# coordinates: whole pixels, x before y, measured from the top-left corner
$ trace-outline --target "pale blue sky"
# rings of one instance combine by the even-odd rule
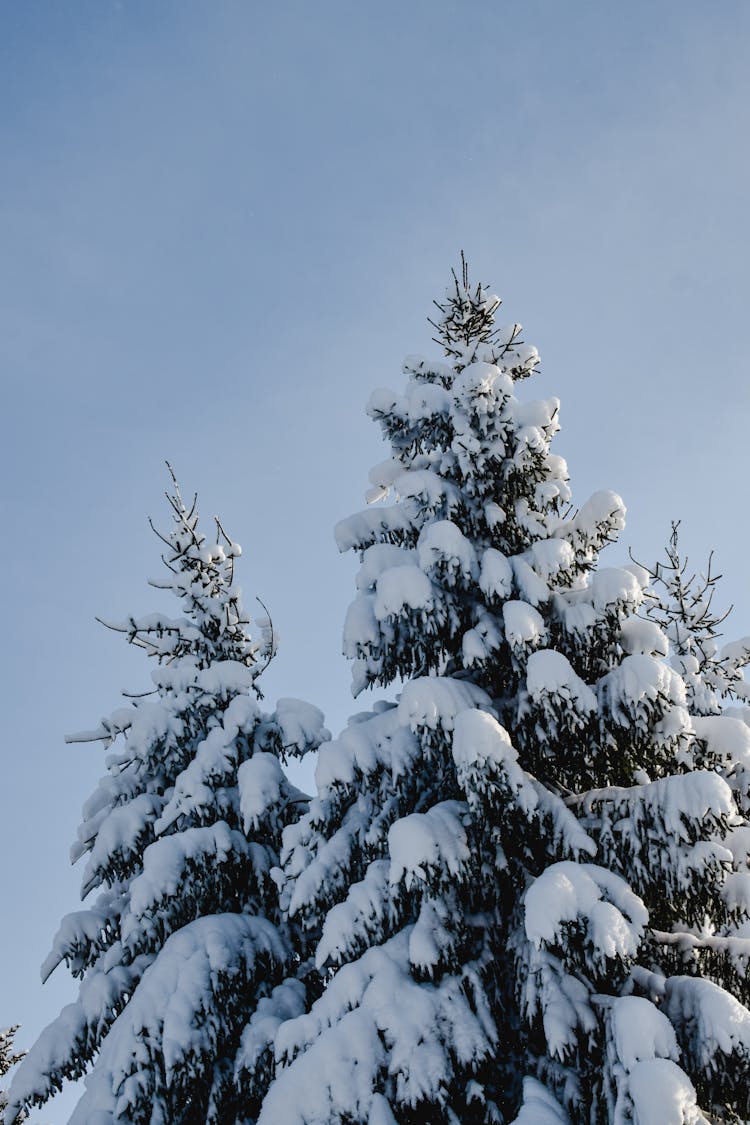
[[[118,689],[148,686],[148,663],[92,619],[152,609],[158,598],[144,583],[160,566],[145,516],[165,517],[163,458],[245,546],[240,577],[249,599],[258,592],[272,610],[283,646],[265,681],[269,698],[292,693],[320,703],[337,729],[351,707],[339,636],[354,569],[333,546],[332,524],[361,505],[369,468],[386,454],[362,407],[374,385],[399,385],[403,354],[432,348],[426,318],[463,246],[477,274],[505,297],[505,318],[521,320],[544,360],[534,393],[561,396],[563,428],[555,449],[568,458],[578,502],[600,486],[620,491],[630,510],[624,543],[651,559],[679,516],[696,563],[712,545],[725,574],[724,600],[736,602],[733,633],[750,632],[747,583],[748,285],[747,253],[750,186],[750,6],[743,2],[541,0],[382,3],[32,2],[0,5],[0,350],[6,623],[0,822],[1,837],[0,1023],[21,1021],[27,1043],[71,993],[63,972],[42,990],[37,972],[61,915],[75,908],[79,877],[66,863],[80,808],[103,768],[98,747],[64,747],[64,733],[92,724],[119,703]],[[41,1117],[61,1125],[68,1100]]]

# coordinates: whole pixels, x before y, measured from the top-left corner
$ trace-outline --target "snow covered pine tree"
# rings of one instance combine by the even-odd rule
[[[720,576],[713,571],[713,555],[709,555],[705,575],[689,571],[689,560],[679,552],[679,521],[672,523],[670,539],[666,551],[666,562],[657,562],[653,568],[648,568],[649,582],[645,606],[649,618],[657,622],[669,640],[670,663],[680,674],[685,684],[689,709],[693,715],[704,716],[719,715],[722,710],[722,701],[740,700],[744,703],[750,702],[750,687],[743,678],[743,670],[750,662],[750,636],[719,647],[720,628],[731,613],[731,608],[720,615],[713,608],[713,601]]]
[[[733,791],[735,801],[746,818],[750,813],[750,686],[743,677],[743,670],[750,662],[750,636],[719,646],[720,630],[732,611],[717,613],[712,605],[720,576],[713,571],[713,555],[709,556],[705,573],[690,572],[687,558],[680,554],[677,523],[673,523],[665,560],[648,569],[650,579],[645,605],[647,616],[658,624],[669,640],[669,660],[684,682],[695,734],[711,752],[711,759]],[[697,949],[706,961],[715,952],[728,953],[738,976],[734,989],[746,997],[750,931],[747,905],[750,900],[750,829],[745,818],[729,832],[724,842],[733,854],[734,866],[725,883],[724,898],[736,908],[731,921],[717,932],[686,925],[668,939],[689,960]],[[724,976],[727,964],[716,969]],[[702,1034],[697,1025],[693,1033]]]
[[[235,1122],[262,1095],[263,1067],[235,1079],[235,1058],[246,1021],[259,1005],[270,1019],[277,1009],[263,998],[295,968],[288,932],[279,915],[277,889],[271,877],[283,826],[296,816],[301,796],[285,777],[278,759],[316,747],[326,735],[318,709],[294,700],[282,700],[270,716],[258,708],[257,676],[273,654],[270,624],[260,644],[251,641],[233,570],[240,549],[216,522],[218,543],[209,542],[199,529],[195,501],[188,510],[175,483],[169,499],[174,524],[163,540],[167,579],[152,583],[177,595],[182,616],[154,614],[112,626],[157,660],[153,691],[134,697],[95,730],[68,741],[97,740],[118,747],[107,760],[108,772],[85,807],[73,859],[89,854],[81,894],[99,893],[90,906],[64,918],[43,971],[45,978],[63,959],[81,983],[78,1001],[65,1008],[34,1045],[12,1081],[5,1121],[10,1125],[29,1104],[42,1104],[66,1079],[79,1077],[90,1068],[86,1091],[70,1120],[78,1125],[119,1121],[155,1125]],[[291,980],[280,990],[299,1004],[303,985]]]
[[[605,491],[572,512],[565,461],[549,452],[558,417],[558,401],[523,401],[517,389],[538,367],[537,351],[522,342],[520,326],[495,327],[499,300],[481,285],[471,287],[464,262],[434,321],[447,360],[407,359],[405,394],[377,390],[368,405],[390,444],[391,456],[371,473],[371,508],[337,527],[339,547],[361,552],[358,592],[346,618],[345,651],[353,659],[353,690],[401,682],[399,701],[376,704],[319,753],[317,800],[284,835],[285,901],[291,917],[301,924],[327,987],[307,1012],[272,1029],[278,1072],[259,1115],[259,1125],[472,1125],[515,1121],[517,1125],[697,1125],[749,1116],[750,1018],[745,967],[750,942],[719,937],[748,912],[750,872],[733,858],[727,838],[749,828],[727,780],[726,743],[697,728],[681,675],[668,664],[665,631],[638,616],[648,575],[637,567],[599,568],[599,552],[625,525],[620,498]]]

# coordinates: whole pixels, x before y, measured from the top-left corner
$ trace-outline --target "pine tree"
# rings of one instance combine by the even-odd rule
[[[710,759],[721,772],[733,790],[736,802],[745,815],[750,814],[750,707],[750,686],[744,679],[744,670],[750,662],[750,636],[719,645],[722,627],[732,613],[732,607],[719,614],[712,608],[720,576],[713,570],[713,553],[709,554],[705,573],[690,572],[688,557],[681,555],[679,547],[679,522],[673,522],[665,561],[657,562],[653,568],[644,568],[649,578],[645,604],[646,618],[656,623],[668,639],[670,664],[680,675],[685,685],[687,704],[695,734],[708,747]]]
[[[367,408],[390,444],[390,457],[371,472],[370,508],[338,525],[339,547],[360,552],[361,567],[344,634],[356,694],[367,687],[397,685],[400,695],[354,717],[342,735],[319,753],[317,800],[284,834],[285,902],[326,987],[307,1012],[272,1029],[278,1073],[260,1113],[259,1125],[517,1124],[706,1125],[697,1098],[716,1121],[749,1115],[750,1018],[747,983],[738,968],[748,944],[685,947],[685,933],[719,934],[750,907],[748,880],[726,845],[729,833],[746,829],[718,750],[696,734],[683,677],[665,661],[670,642],[656,622],[640,618],[647,576],[639,567],[599,567],[599,554],[624,526],[624,505],[613,493],[599,493],[573,511],[566,464],[549,450],[558,426],[558,401],[525,401],[519,392],[538,367],[537,351],[522,341],[520,325],[495,326],[500,300],[469,280],[464,261],[433,321],[445,360],[407,359],[405,392],[375,391]]]
[[[42,972],[45,978],[62,960],[81,982],[78,998],[44,1031],[16,1073],[5,1122],[14,1122],[28,1104],[42,1104],[66,1079],[88,1074],[87,1090],[70,1120],[78,1125],[120,1121],[157,1125],[232,1124],[261,1093],[262,1069],[235,1075],[245,1024],[256,1009],[290,1015],[304,1003],[304,986],[293,979],[298,966],[287,927],[280,916],[274,875],[282,827],[295,818],[303,797],[286,778],[279,761],[317,746],[326,735],[318,709],[294,700],[281,700],[271,715],[260,710],[257,679],[273,652],[272,629],[267,621],[259,642],[252,640],[233,571],[240,550],[216,520],[217,542],[210,542],[199,529],[195,499],[188,509],[173,478],[170,532],[161,535],[166,576],[154,585],[175,595],[181,605],[177,617],[156,613],[110,625],[156,661],[153,690],[131,697],[96,729],[68,740],[101,740],[109,750],[106,774],[85,807],[72,858],[88,857],[81,893],[91,904],[64,919]],[[268,1000],[275,987],[298,1008]]]
[[[719,645],[723,629],[733,607],[719,613],[712,607],[721,576],[715,572],[711,552],[704,572],[691,571],[688,558],[680,553],[679,522],[673,522],[665,559],[646,569],[650,579],[645,604],[647,619],[655,621],[669,639],[669,661],[683,678],[699,757],[702,749],[732,789],[736,804],[746,818],[750,813],[750,690],[742,672],[750,661],[750,636]],[[750,958],[750,920],[746,912],[750,895],[750,829],[744,819],[727,834],[724,842],[732,854],[733,870],[726,879],[724,895],[736,908],[730,921],[717,932],[703,927],[682,926],[671,938],[687,961],[697,954],[707,960],[717,951],[729,955],[731,964],[722,966],[725,973],[732,964],[737,974],[736,991],[743,992]]]
[[[713,553],[709,554],[705,573],[690,572],[688,559],[679,552],[679,521],[672,523],[670,538],[665,551],[666,559],[647,569],[650,581],[646,606],[647,615],[663,629],[669,641],[670,663],[680,674],[685,684],[689,709],[694,716],[720,715],[725,703],[736,701],[750,702],[750,686],[744,681],[743,670],[750,662],[750,636],[718,647],[722,626],[731,613],[731,607],[719,615],[712,606],[720,576],[713,568]]]
[[[4,1078],[12,1067],[24,1057],[24,1052],[14,1051],[14,1041],[15,1035],[18,1030],[18,1025],[0,1030],[0,1079]],[[0,1111],[4,1110],[7,1104],[7,1094],[0,1088]]]

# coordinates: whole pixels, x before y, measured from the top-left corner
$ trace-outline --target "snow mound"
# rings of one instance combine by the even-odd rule
[[[750,1062],[750,1011],[729,993],[709,980],[684,976],[667,978],[665,989],[664,1010],[676,1028],[691,1027],[690,1039],[697,1046],[690,1053],[697,1055],[695,1060],[702,1069],[712,1070],[717,1053],[728,1055],[735,1054],[744,1060],[745,1066]]]
[[[607,691],[615,717],[623,719],[629,716],[633,709],[644,702],[653,703],[659,696],[675,705],[684,706],[686,701],[684,684],[678,674],[662,661],[643,654],[634,654],[625,657],[619,667],[610,672],[605,679]]]
[[[483,690],[470,682],[444,677],[431,676],[414,679],[404,686],[398,705],[398,718],[414,732],[424,728],[434,730],[441,728],[445,731],[453,731],[456,715],[467,708],[481,708],[492,712],[491,700]]]
[[[619,997],[613,1002],[611,1012],[613,1039],[618,1058],[627,1071],[631,1071],[638,1062],[654,1058],[679,1059],[679,1051],[674,1029],[668,1018],[647,999],[634,996]]]
[[[563,939],[566,924],[573,923],[585,924],[589,942],[597,959],[632,958],[638,950],[649,915],[642,902],[619,876],[597,865],[561,861],[547,868],[527,890],[524,901],[525,930],[528,938],[536,948],[559,943]]]
[[[459,577],[465,581],[476,578],[478,569],[475,551],[471,543],[453,522],[446,520],[431,523],[421,532],[417,545],[417,554],[420,567],[429,575],[439,569],[442,579],[455,582]]]
[[[382,765],[395,777],[410,768],[417,750],[416,740],[409,727],[404,724],[397,708],[393,707],[388,710],[372,714],[364,721],[350,720],[349,724],[337,739],[326,743],[321,747],[316,766],[315,777],[318,790],[323,793],[340,784],[351,784],[357,773],[369,774]]]
[[[667,657],[669,650],[669,642],[661,628],[654,622],[633,616],[626,619],[621,626],[620,635],[620,642],[625,653],[629,655],[638,654],[649,656],[656,656]]]
[[[415,552],[389,543],[378,543],[365,550],[362,556],[360,568],[356,577],[356,588],[362,592],[373,592],[378,579],[384,570],[405,565],[414,565],[416,559]]]
[[[248,834],[252,828],[257,830],[266,812],[278,805],[286,783],[285,775],[275,754],[256,751],[252,757],[240,765],[237,772],[237,779],[244,833]]]
[[[432,583],[423,570],[414,565],[400,565],[383,571],[377,582],[375,602],[373,606],[375,617],[380,621],[393,616],[398,616],[408,609],[415,611],[432,609],[434,599]]]
[[[633,573],[623,568],[600,568],[593,574],[590,585],[593,604],[598,611],[608,611],[616,608],[633,610],[641,604],[643,597],[642,589],[637,579]]]
[[[437,879],[445,883],[460,875],[471,854],[462,821],[467,807],[458,801],[445,801],[434,806],[425,813],[414,813],[397,820],[388,831],[388,846],[391,862],[389,880],[392,886],[404,881],[407,891],[416,881],[425,882]]]
[[[629,1090],[633,1105],[633,1125],[709,1125],[697,1106],[695,1089],[684,1071],[670,1059],[655,1058],[638,1062],[629,1075]]]
[[[536,1079],[526,1076],[523,1080],[523,1088],[522,1105],[519,1113],[510,1125],[570,1125],[569,1118],[552,1094]]]
[[[574,517],[565,524],[565,534],[579,550],[593,547],[598,551],[609,539],[613,533],[624,529],[626,509],[622,499],[614,492],[607,490],[601,490],[594,493],[582,506]]]
[[[323,713],[313,704],[294,698],[284,697],[277,700],[273,718],[279,730],[283,752],[300,757],[309,752],[316,749],[331,737],[325,726]]]
[[[531,698],[536,701],[545,696],[563,697],[574,703],[578,712],[591,713],[597,710],[597,702],[594,693],[577,675],[564,655],[554,650],[545,649],[533,653],[529,658],[527,668],[527,689]]]
[[[743,720],[725,715],[718,716],[692,716],[692,724],[696,736],[706,743],[709,750],[722,764],[740,766],[746,770],[750,770],[750,728]]]
[[[547,632],[544,620],[539,612],[525,601],[509,600],[504,603],[502,608],[505,636],[508,643],[513,650],[522,650],[528,648],[538,648],[547,641]]]
[[[562,573],[566,573],[573,567],[575,560],[573,548],[567,540],[556,538],[536,541],[530,548],[531,566],[546,581],[553,579]]]
[[[507,732],[491,714],[479,709],[467,709],[458,714],[455,720],[452,748],[452,753],[460,783],[467,782],[466,789],[470,788],[477,775],[490,777],[501,775],[505,785],[524,812],[529,814],[536,808],[538,801],[536,792],[529,776],[518,763],[518,759]]]
[[[488,548],[482,556],[479,578],[479,587],[489,602],[500,602],[510,596],[512,590],[513,572],[510,562],[506,556],[494,548]]]

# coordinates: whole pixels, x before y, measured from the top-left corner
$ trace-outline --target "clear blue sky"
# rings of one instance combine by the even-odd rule
[[[80,875],[66,861],[81,805],[103,770],[100,748],[63,746],[64,733],[92,725],[119,703],[118,691],[148,687],[148,663],[92,619],[154,609],[159,599],[144,583],[160,566],[145,516],[165,518],[163,458],[172,460],[187,491],[198,488],[207,518],[218,512],[245,549],[240,577],[249,601],[257,592],[271,608],[283,649],[266,677],[267,696],[298,695],[318,702],[338,729],[352,707],[339,636],[355,568],[333,546],[332,524],[361,505],[369,468],[386,454],[362,407],[374,385],[399,386],[403,354],[432,348],[426,318],[463,246],[475,272],[504,296],[507,320],[520,320],[543,355],[535,394],[561,396],[563,429],[555,449],[568,458],[578,501],[600,486],[620,491],[630,510],[624,544],[653,559],[677,516],[696,564],[713,545],[724,573],[723,598],[736,604],[733,633],[749,633],[747,477],[748,411],[748,199],[750,195],[750,5],[735,2],[534,0],[276,3],[181,0],[5,3],[0,6],[0,348],[5,599],[2,765],[0,776],[0,1024],[22,1021],[21,1042],[29,1042],[71,992],[63,971],[42,990],[37,972],[61,915],[75,908]],[[40,1118],[61,1125],[69,1099]]]

